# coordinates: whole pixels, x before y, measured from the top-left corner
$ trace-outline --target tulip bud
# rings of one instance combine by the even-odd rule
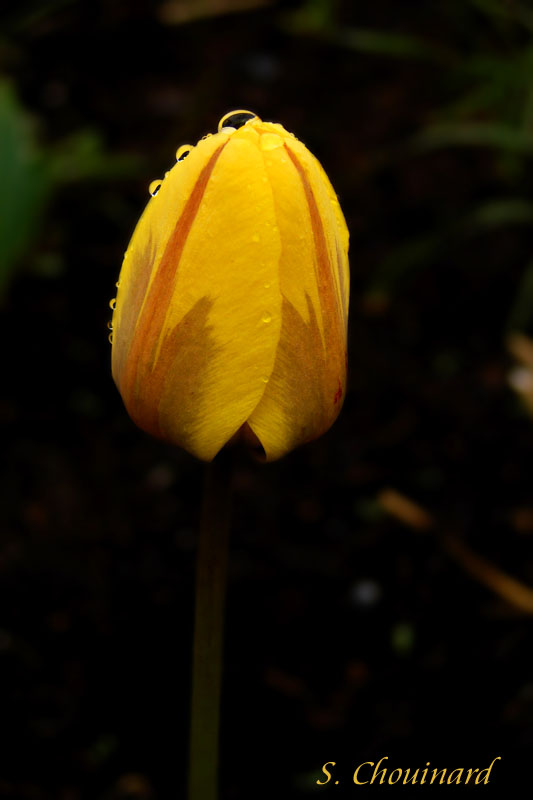
[[[112,374],[131,418],[145,431],[179,446],[208,462],[235,436],[262,448],[267,460],[276,460],[297,446],[322,435],[336,419],[343,401],[346,383],[346,343],[349,287],[348,230],[334,191],[322,167],[305,146],[279,124],[265,123],[252,113],[241,111],[224,116],[216,134],[204,137],[193,147],[180,147],[174,167],[150,187],[152,196],[140,219],[124,257],[112,322]]]

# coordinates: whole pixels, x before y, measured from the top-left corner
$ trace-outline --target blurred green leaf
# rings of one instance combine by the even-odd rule
[[[495,148],[525,154],[533,153],[533,132],[514,128],[509,125],[494,123],[473,122],[469,123],[446,123],[431,125],[425,128],[411,140],[412,150],[419,151],[452,147],[482,147]]]
[[[503,20],[506,21],[516,22],[533,31],[533,10],[526,5],[515,0],[512,2],[502,2],[502,0],[469,0],[470,3],[480,11],[489,19],[493,21]]]
[[[400,622],[395,625],[391,632],[391,645],[393,650],[400,656],[406,656],[410,654],[413,649],[415,642],[415,631],[412,624],[408,622]]]
[[[81,130],[45,149],[39,146],[36,138],[33,120],[19,102],[13,86],[5,80],[0,80],[0,167],[2,178],[0,185],[0,298],[4,294],[17,264],[35,241],[40,229],[46,205],[55,190],[62,185],[94,179],[111,180],[133,174],[140,165],[141,158],[127,154],[109,154],[99,133],[93,130]]]
[[[449,60],[450,54],[440,45],[418,37],[380,30],[374,30],[358,28],[345,29],[338,32],[338,42],[351,49],[371,54],[410,59],[419,59],[437,61]]]
[[[298,34],[307,33],[322,33],[335,31],[337,27],[337,4],[328,0],[306,0],[299,8],[286,14],[284,18],[285,27],[294,33]]]
[[[466,218],[465,229],[490,229],[511,224],[526,224],[533,223],[533,203],[520,198],[507,198],[505,199],[498,199],[480,205],[471,215]]]
[[[44,21],[48,21],[64,9],[76,4],[76,0],[45,0],[41,2],[37,2],[37,0],[20,0],[12,9],[8,9],[3,21],[3,33],[26,31],[33,29]]]
[[[531,75],[533,71],[533,46],[530,42],[526,47],[516,47],[503,55],[483,51],[471,54],[457,62],[449,76],[450,81],[459,89],[459,96],[436,111],[437,116],[440,120],[450,122],[452,118],[459,122],[482,114],[512,127],[522,127],[527,119],[531,95]]]
[[[331,40],[337,45],[365,53],[376,55],[407,59],[420,59],[436,61],[449,60],[450,54],[441,44],[419,37],[380,29],[346,28],[340,24],[337,4],[331,0],[307,0],[296,10],[284,15],[285,27],[295,34],[309,33],[322,35]]]
[[[273,2],[273,0],[165,0],[158,4],[157,16],[164,25],[182,25],[198,19],[220,16],[226,14],[232,14],[260,8]]]
[[[0,295],[3,294],[17,260],[36,236],[44,207],[52,187],[51,180],[42,154],[38,151],[30,118],[19,104],[12,86],[3,80],[0,84],[0,170],[2,177],[0,184]]]
[[[48,167],[50,175],[56,184],[63,184],[92,179],[107,179],[124,177],[133,174],[140,164],[139,157],[128,154],[109,154],[105,149],[103,139],[98,132],[90,129],[85,129],[74,134],[61,141],[48,151]]]

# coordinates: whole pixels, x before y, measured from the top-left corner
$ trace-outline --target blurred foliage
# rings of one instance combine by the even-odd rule
[[[514,0],[452,0],[447,5],[447,14],[455,19],[456,41],[442,42],[396,30],[382,30],[343,26],[340,21],[339,4],[320,0],[308,0],[286,18],[288,28],[296,33],[324,37],[338,46],[375,56],[425,62],[435,77],[435,103],[420,128],[406,142],[391,142],[389,151],[375,155],[375,169],[384,169],[399,158],[416,159],[438,149],[468,149],[488,151],[501,193],[471,209],[458,206],[451,220],[441,213],[436,228],[407,239],[390,248],[377,267],[368,290],[368,299],[386,299],[403,288],[411,275],[432,265],[437,254],[462,242],[465,236],[486,235],[507,226],[532,226],[533,213],[529,173],[533,149],[533,7]],[[533,321],[533,288],[529,267],[525,266],[508,323],[526,330]],[[461,37],[461,31],[474,32],[466,38]]]
[[[0,298],[4,295],[16,267],[22,264],[25,255],[35,243],[44,218],[46,207],[54,193],[61,186],[90,179],[115,178],[130,174],[138,164],[138,159],[127,155],[111,155],[106,152],[102,136],[97,132],[87,128],[45,147],[38,142],[35,121],[22,106],[11,83],[3,79],[0,83],[0,170],[3,178],[0,187]]]
[[[40,222],[45,204],[51,191],[51,180],[47,170],[44,155],[37,147],[32,126],[28,117],[18,103],[13,89],[8,83],[0,83],[0,170],[2,174],[2,181],[0,185],[0,292],[4,291],[14,267],[35,235],[36,229]]]
[[[235,13],[258,8],[271,4],[274,0],[168,0],[161,4],[158,10],[158,16],[163,24],[172,25],[183,24],[199,18],[215,16],[231,13]]]

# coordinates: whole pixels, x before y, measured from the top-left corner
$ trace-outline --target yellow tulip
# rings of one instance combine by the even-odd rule
[[[349,286],[348,231],[337,197],[321,165],[305,146],[279,124],[265,123],[252,113],[240,111],[224,116],[217,133],[202,138],[195,147],[181,146],[174,167],[150,187],[152,195],[129,244],[120,273],[112,323],[112,374],[131,418],[145,431],[179,446],[201,459],[209,462],[229,440],[240,438],[263,449],[267,461],[277,459],[292,449],[323,434],[336,419],[343,401],[346,383],[346,344]]]

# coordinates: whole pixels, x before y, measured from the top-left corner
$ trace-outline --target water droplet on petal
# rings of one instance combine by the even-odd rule
[[[231,127],[235,130],[243,126],[250,120],[255,119],[260,122],[261,121],[254,112],[240,109],[238,110],[232,111],[223,116],[218,125],[218,131],[222,132],[224,128]]]
[[[268,384],[269,380],[268,376],[262,376],[261,378],[262,382],[266,384],[267,382]]]
[[[270,313],[266,312],[263,314],[262,321],[263,323],[268,324],[272,321],[272,317]]]
[[[112,331],[113,329],[113,324],[111,320],[107,322],[107,326],[108,330]]]
[[[120,287],[120,281],[121,280],[117,281],[115,285],[117,289],[118,288]]]
[[[113,333],[110,333],[108,337],[109,342],[112,344],[113,344]]]
[[[263,151],[270,151],[279,148],[283,146],[283,141],[281,137],[276,134],[272,133],[266,133],[261,136],[260,142],[260,146]]]
[[[188,156],[192,149],[191,145],[186,144],[181,146],[180,146],[176,152],[176,161],[182,161]]]
[[[267,281],[264,285],[265,290],[266,289],[270,288],[271,284],[268,282]]]
[[[112,298],[109,302],[109,307],[113,310],[115,310],[116,306],[116,298]]]
[[[149,186],[149,192],[152,197],[156,195],[161,187],[162,183],[162,181],[158,179],[153,181],[152,181]]]

